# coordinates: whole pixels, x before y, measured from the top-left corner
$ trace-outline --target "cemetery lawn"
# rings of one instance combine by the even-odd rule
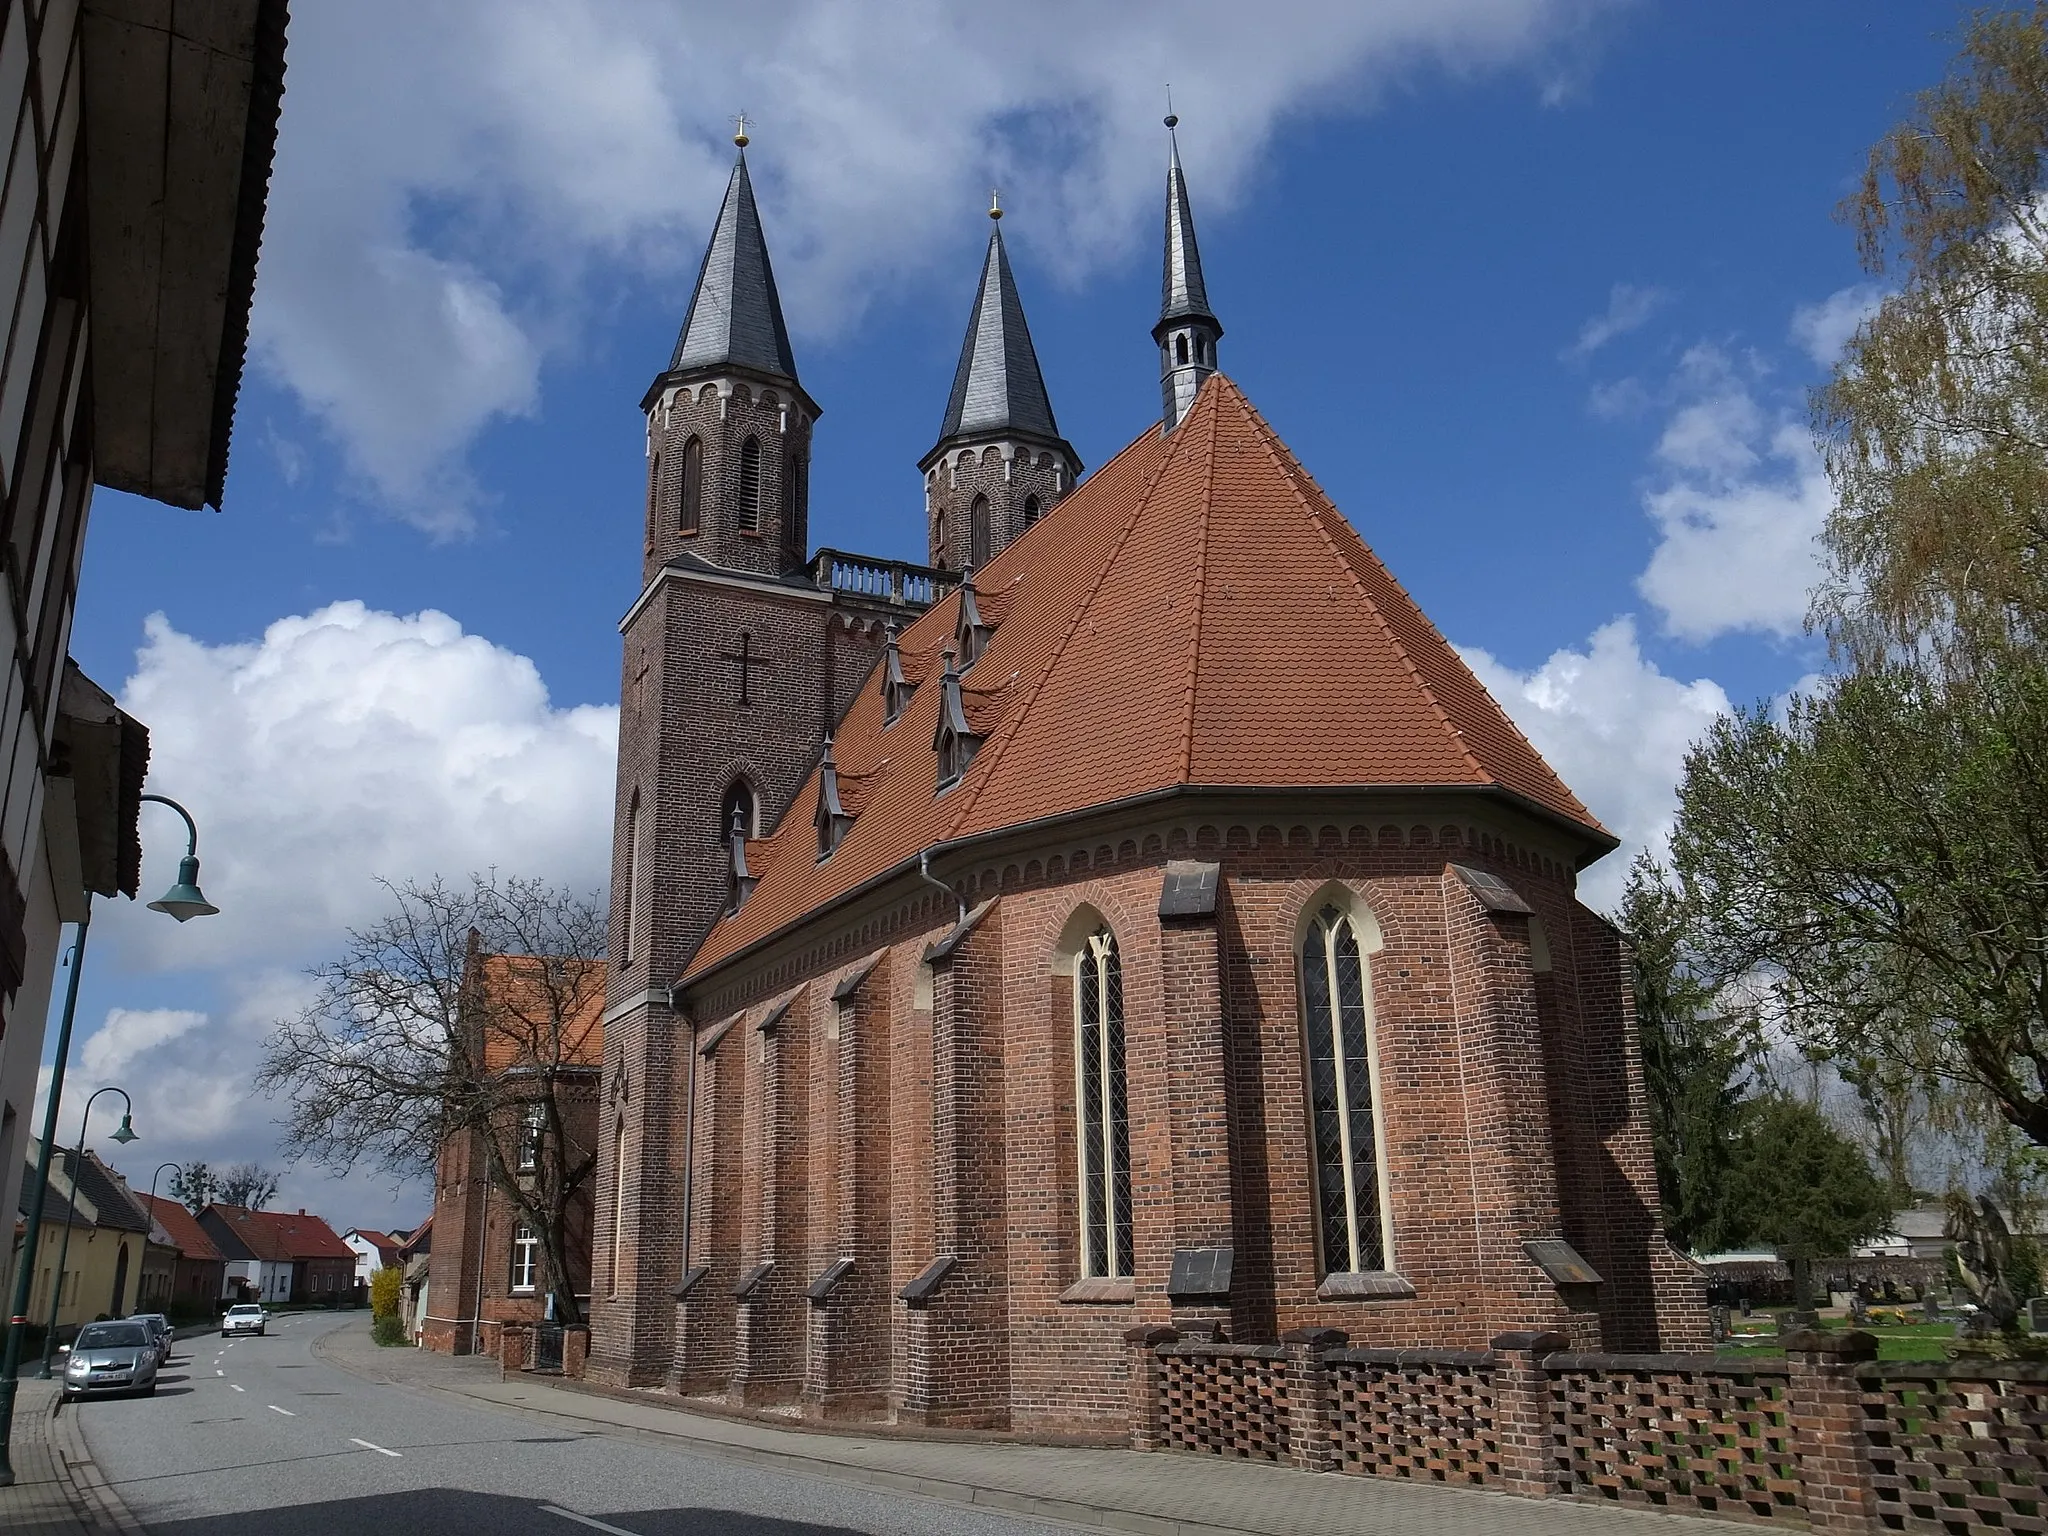
[[[1871,1323],[1864,1329],[1879,1340],[1878,1360],[1943,1360],[1956,1336],[1956,1323],[1947,1320],[1936,1323]],[[1747,1335],[1739,1334],[1716,1352],[1724,1355],[1760,1358],[1782,1358],[1784,1351],[1774,1332],[1761,1332]],[[1845,1319],[1823,1318],[1819,1325],[1822,1330],[1838,1330],[1847,1327]]]

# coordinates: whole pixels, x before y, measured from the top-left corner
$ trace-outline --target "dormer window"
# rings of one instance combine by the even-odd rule
[[[888,636],[881,676],[881,690],[883,701],[885,728],[893,724],[908,708],[914,695],[914,689],[903,674],[896,632],[892,628]]]
[[[959,653],[961,670],[972,666],[986,648],[994,628],[984,620],[980,609],[972,569],[965,572],[959,592],[960,603],[956,625],[955,644]]]
[[[959,675],[954,663],[954,654],[949,648],[944,654],[945,668],[941,683],[937,726],[934,738],[934,749],[937,756],[937,787],[943,790],[959,779],[971,764],[981,742],[981,737],[973,731],[966,716]]]
[[[818,843],[817,857],[821,861],[831,856],[852,826],[855,818],[845,808],[841,798],[838,774],[832,751],[832,736],[828,733],[825,738],[824,752],[821,763],[818,796],[814,820]]]

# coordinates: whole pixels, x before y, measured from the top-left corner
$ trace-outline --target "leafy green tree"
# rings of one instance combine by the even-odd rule
[[[1873,146],[1860,190],[1843,205],[1867,268],[1895,288],[1850,344],[1829,385],[1816,396],[1815,416],[1837,501],[1824,535],[1832,570],[1815,600],[1814,619],[1860,665],[1906,656],[1966,674],[2010,651],[2048,642],[2048,217],[2048,0],[2013,9],[1980,12],[1968,23],[1950,76],[1919,97],[1911,114]]]
[[[1939,1088],[1980,1096],[2033,1143],[2048,1143],[2048,657],[2015,654],[1965,679],[1899,666],[1865,667],[1790,702],[1782,721],[1762,707],[1722,718],[1688,756],[1670,859],[1692,912],[1702,973],[1718,980],[1749,974],[1766,977],[1788,1033],[1816,1055],[1843,1062],[1881,1061]]]
[[[1696,1251],[1720,1246],[1729,1227],[1725,1210],[1728,1169],[1744,1096],[1743,1068],[1751,1053],[1751,1033],[1745,1021],[1715,1007],[1713,992],[1693,967],[1685,905],[1663,869],[1645,854],[1637,856],[1618,916],[1631,941],[1634,987],[1664,1227],[1674,1244]]]
[[[1885,1184],[1872,1172],[1862,1151],[1836,1128],[1818,1107],[1796,1098],[1771,1093],[1746,1105],[1728,1182],[1729,1211],[1746,1240],[1774,1246],[1792,1262],[1796,1306],[1810,1306],[1812,1260],[1846,1256],[1853,1246],[1881,1233],[1891,1220],[1892,1204]]]
[[[170,1181],[171,1195],[195,1214],[214,1200],[215,1176],[206,1162],[192,1161],[183,1165]]]
[[[372,1313],[375,1318],[398,1318],[401,1282],[401,1272],[397,1267],[385,1265],[372,1272],[369,1290]]]

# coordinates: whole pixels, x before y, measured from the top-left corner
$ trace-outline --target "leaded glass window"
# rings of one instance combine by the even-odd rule
[[[702,506],[703,448],[701,440],[693,435],[687,442],[683,452],[678,517],[679,533],[693,535],[700,531]]]
[[[1083,1274],[1088,1277],[1127,1278],[1132,1274],[1132,1240],[1128,1100],[1125,1069],[1123,994],[1119,953],[1114,937],[1105,926],[1087,940],[1078,959],[1076,975],[1076,1074],[1079,1120]]]
[[[991,513],[989,501],[985,495],[976,495],[970,505],[969,522],[969,563],[977,569],[989,562],[991,550]]]
[[[1331,1274],[1385,1269],[1386,1245],[1380,1188],[1374,1111],[1371,1030],[1365,961],[1353,921],[1334,905],[1325,905],[1307,931],[1301,947],[1301,989],[1305,1018],[1317,1198],[1324,1270]]]

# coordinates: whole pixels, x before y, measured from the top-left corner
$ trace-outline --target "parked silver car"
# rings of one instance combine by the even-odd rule
[[[160,1367],[168,1363],[173,1344],[174,1330],[167,1315],[159,1313],[135,1313],[126,1320],[142,1323],[150,1329],[157,1348],[158,1363]]]
[[[140,1321],[97,1321],[82,1328],[71,1346],[65,1369],[63,1393],[68,1400],[94,1393],[135,1392],[148,1395],[155,1392],[158,1363],[156,1343],[147,1326]]]

